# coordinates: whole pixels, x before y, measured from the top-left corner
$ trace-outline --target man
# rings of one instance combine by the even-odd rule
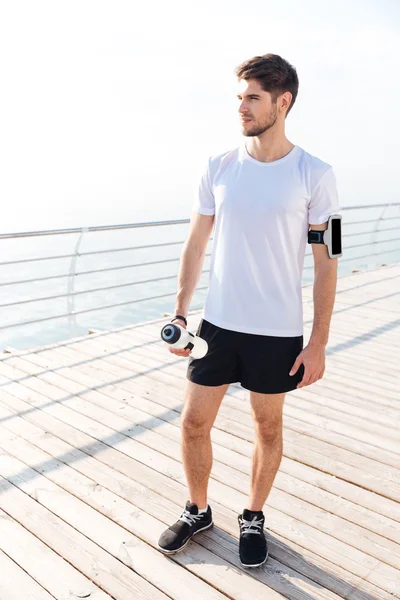
[[[209,288],[197,334],[208,341],[208,353],[201,359],[189,359],[184,404],[181,421],[183,462],[188,483],[190,497],[179,520],[164,531],[157,546],[165,553],[173,553],[183,549],[192,536],[213,526],[211,507],[207,502],[208,481],[212,466],[212,451],[210,433],[224,395],[231,383],[238,382],[249,391],[256,436],[252,465],[250,499],[238,518],[240,529],[239,552],[241,564],[248,567],[261,566],[268,558],[268,549],[263,529],[265,519],[262,509],[270,491],[282,457],[282,410],[286,392],[309,385],[322,378],[325,370],[325,354],[337,283],[337,259],[330,259],[326,245],[312,245],[314,264],[314,324],[308,345],[303,349],[303,319],[301,279],[308,229],[326,230],[329,216],[339,209],[335,176],[330,165],[290,142],[285,135],[285,120],[295,101],[299,84],[295,68],[277,54],[267,54],[247,60],[237,68],[239,111],[244,139],[238,147],[210,158],[202,176],[180,262],[175,322],[186,328],[186,316],[201,273],[207,243],[214,224],[215,232],[210,267]],[[190,351],[169,349],[178,356],[189,356]]]

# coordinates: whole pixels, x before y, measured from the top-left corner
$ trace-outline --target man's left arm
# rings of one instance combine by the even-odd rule
[[[308,344],[302,351],[297,358],[290,373],[291,375],[297,371],[302,362],[304,366],[304,373],[302,381],[298,384],[297,388],[309,385],[322,378],[325,370],[325,349],[328,342],[330,323],[334,305],[336,292],[338,259],[333,259],[329,257],[327,246],[323,244],[311,244],[314,261],[314,280],[313,289],[314,317],[312,331]],[[328,221],[321,224],[310,224],[309,228],[315,230],[326,230],[328,226]]]
[[[311,244],[314,261],[314,281],[313,288],[314,318],[312,331],[309,341],[309,345],[321,346],[325,348],[328,342],[330,325],[335,299],[337,280],[338,259],[329,257],[327,245],[323,244]],[[310,225],[310,229],[317,230],[326,230],[328,226],[328,222],[321,224]]]

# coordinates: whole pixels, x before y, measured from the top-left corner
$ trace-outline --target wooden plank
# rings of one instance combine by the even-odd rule
[[[335,302],[334,310],[332,314],[331,325],[329,333],[329,344],[334,347],[332,340],[341,340],[344,349],[350,347],[359,354],[372,355],[370,350],[372,346],[379,346],[385,354],[388,354],[388,346],[398,343],[398,337],[396,331],[397,316],[392,314],[389,310],[382,312],[382,316],[378,319],[374,320],[370,307],[365,311],[360,310],[360,306],[353,306],[340,301]],[[305,311],[306,319],[303,323],[307,341],[312,327],[313,317],[312,304]]]
[[[119,495],[151,514],[155,512],[157,517],[169,523],[178,510],[182,494],[176,482],[136,462],[135,479],[131,479],[132,468],[129,464],[127,469],[128,477],[114,470],[115,465],[121,469],[121,464],[128,459],[121,454],[118,461],[113,457],[118,454],[111,449],[98,455],[103,459],[112,453],[108,465],[91,458],[44,430],[40,433],[39,428],[16,416],[9,424],[20,424],[19,430],[24,436],[31,437],[36,445],[44,446],[60,459],[66,461],[77,470],[100,484],[94,487],[96,492],[101,491],[101,486],[114,491]],[[282,590],[286,597],[297,598],[295,583],[300,589],[304,588],[304,576],[309,575],[313,581],[320,582],[329,589],[338,590],[343,597],[351,591],[351,597],[355,600],[370,600],[371,596],[378,599],[391,598],[386,592],[358,577],[346,572],[345,578],[335,565],[315,554],[293,543],[288,548],[286,538],[269,537],[271,553],[268,563],[268,585]],[[226,533],[222,530],[218,531],[218,542],[213,544],[212,536],[208,531],[196,542],[207,547],[213,545],[216,552],[225,558],[233,553],[237,557],[237,546],[232,548],[233,536],[238,535],[232,526],[237,516],[221,505],[213,502],[214,517],[221,521]],[[287,573],[287,566],[280,564],[276,558],[280,554],[284,555],[290,553],[290,561],[295,563],[301,576],[296,575],[296,581],[288,581],[280,576],[283,567]],[[60,470],[53,468],[54,460],[36,458],[38,469],[47,475],[53,473],[57,474]],[[163,490],[176,501],[176,505],[166,498],[161,497],[157,492],[145,488],[137,481],[142,479],[145,484],[151,483],[158,490]],[[13,451],[20,454],[22,446],[22,438],[15,435],[11,439],[14,443]],[[4,428],[0,428],[2,442],[10,440],[10,436],[3,433]],[[315,583],[312,583],[314,590],[310,597],[319,597],[319,593],[315,591]],[[136,512],[132,524],[136,523],[139,516]],[[278,580],[270,576],[278,573]],[[49,422],[47,418],[46,428],[50,428]],[[30,452],[36,452],[35,448],[29,448]],[[28,454],[34,461],[35,455]],[[159,486],[154,479],[160,479]],[[143,530],[147,532],[147,523]],[[306,552],[306,560],[302,557]],[[291,568],[289,576],[293,575]]]
[[[359,336],[366,340],[372,340],[380,342],[384,340],[389,342],[398,343],[398,336],[395,325],[396,321],[392,312],[382,311],[379,313],[376,311],[371,311],[368,306],[356,306],[349,308],[347,304],[347,310],[341,310],[339,307],[335,315],[335,324],[333,331],[343,334]],[[348,328],[354,324],[355,330]],[[312,303],[306,309],[310,311]],[[340,297],[338,302],[341,303]],[[336,330],[336,322],[338,327]]]
[[[390,472],[397,474],[399,461],[398,456],[394,453],[378,448],[359,440],[346,435],[317,426],[295,419],[288,415],[285,415],[285,427],[291,430],[301,433],[305,443],[310,438],[325,441],[331,445],[335,445],[339,449],[347,449],[354,453],[382,464],[383,477],[391,480],[393,476],[386,476],[385,465],[391,467]],[[394,475],[396,481],[400,480]]]
[[[398,306],[395,301],[395,298],[398,292],[398,278],[391,280],[390,286],[380,289],[380,286],[375,284],[371,289],[372,293],[369,293],[367,299],[363,288],[359,288],[353,287],[352,289],[348,289],[343,295],[346,299],[350,299],[352,303],[370,306],[368,305],[378,306],[385,304],[393,307],[393,310],[398,310]]]
[[[54,600],[54,596],[51,595],[10,558],[5,553],[0,550],[0,598],[4,600],[19,600],[23,599],[30,600]]]
[[[114,432],[100,423],[96,423],[81,414],[75,413],[56,402],[57,406],[46,407],[45,410],[59,415],[63,422],[83,431],[91,431],[99,439],[113,440],[113,443],[117,443],[120,450],[130,455],[138,456],[141,462],[147,462],[147,456],[151,455],[151,449],[132,439],[125,438],[117,432]],[[342,547],[335,560],[340,560],[347,568],[347,563],[351,560],[351,569],[358,569],[361,564],[367,566],[370,558],[358,550],[345,544],[321,531],[311,527],[310,539],[315,538],[314,542],[320,549],[323,544],[324,550],[333,548],[339,543]],[[395,584],[395,570],[387,564],[380,563],[378,566],[375,560],[373,570],[369,577],[377,577],[382,582],[381,586],[386,590]],[[181,481],[183,480],[182,474],[175,461],[171,462],[164,454],[158,454],[157,461],[150,458],[152,468],[160,469],[171,477]],[[368,531],[358,539],[354,540],[354,534],[347,535],[349,528],[349,524],[341,523],[341,529],[334,530],[334,534],[342,538],[347,538],[350,543],[361,544],[365,552],[372,551],[370,543],[364,543],[364,539],[371,535]],[[218,479],[230,486],[240,490],[243,486],[243,476],[237,478],[235,470],[225,466],[220,471]],[[301,519],[310,518],[302,513],[311,510],[311,514],[316,512],[315,508],[308,505],[306,511],[302,506],[302,502],[290,495],[284,509],[289,513],[298,510]],[[323,518],[317,525],[320,529],[325,527],[325,521],[327,517],[325,511],[321,511]],[[395,556],[389,557],[385,555],[384,560],[396,560]],[[170,450],[171,442],[163,452]],[[324,536],[324,542],[318,539],[320,535]],[[306,523],[301,523],[301,527],[305,527]],[[374,551],[379,551],[379,547],[374,549]],[[316,524],[314,516],[312,522]],[[161,464],[166,461],[166,465]],[[356,570],[355,574],[359,574]]]
[[[360,310],[360,307],[356,307],[345,310],[335,306],[332,316],[330,332],[334,337],[351,341],[355,340],[360,348],[377,345],[381,347],[383,352],[387,352],[388,347],[393,344],[398,345],[398,335],[396,325],[397,320],[389,313],[384,312],[378,318],[374,318],[374,314],[367,309],[366,311]],[[306,330],[311,333],[310,321],[313,317],[313,309],[311,304],[307,309],[308,324]]]
[[[335,372],[340,371],[346,375],[350,374],[354,379],[354,381],[364,380],[371,375],[375,380],[379,379],[379,384],[382,385],[382,390],[389,388],[391,389],[396,388],[398,378],[396,372],[392,369],[384,367],[382,362],[377,363],[376,359],[370,359],[367,361],[364,357],[361,363],[349,353],[345,356],[342,356],[341,353],[330,353],[328,348],[327,359],[329,356],[329,368]],[[398,407],[398,400],[391,398],[387,399],[381,395],[382,405],[389,406]],[[329,378],[323,378],[320,382],[325,382],[326,386],[330,384]]]
[[[21,511],[9,509],[9,497],[10,485],[0,476],[0,548],[6,554],[51,595],[60,600],[87,598],[98,600],[111,600],[111,597],[101,590],[88,578],[83,575],[68,562],[59,556],[57,552],[29,532],[29,528],[25,528],[22,524],[25,519],[14,519],[12,515]],[[30,509],[34,511],[34,501],[30,500]],[[31,522],[34,518],[33,511],[31,515],[26,515]],[[25,496],[21,491],[19,498]],[[7,510],[3,510],[2,506],[7,506]],[[23,597],[20,592],[19,599]],[[46,527],[45,521],[42,528]],[[9,600],[6,596],[3,600]]]
[[[337,322],[340,332],[346,323],[354,324],[356,328],[354,332],[350,330],[351,334],[355,333],[367,336],[374,337],[377,329],[381,333],[389,338],[396,337],[395,330],[392,323],[393,315],[392,311],[378,310],[372,298],[374,291],[370,289],[368,291],[369,297],[366,303],[362,303],[350,299],[350,296],[345,293],[337,292],[335,299],[335,303],[334,310],[335,320],[332,324],[332,328],[336,330],[335,326]],[[313,296],[306,298],[303,305],[307,319],[313,316]],[[397,302],[397,296],[399,292],[393,290],[388,294],[395,304]],[[364,318],[368,319],[367,324]],[[349,329],[346,333],[349,334]]]
[[[383,341],[397,343],[396,326],[398,314],[392,311],[388,305],[381,310],[377,310],[371,303],[367,303],[364,307],[360,304],[354,304],[343,299],[335,299],[335,305],[332,317],[335,319],[331,321],[332,328],[329,330],[336,335],[340,335],[349,340],[354,339],[357,345],[369,342],[375,342],[383,346]],[[304,324],[307,331],[311,329],[313,320],[312,303],[305,307],[304,313],[306,317]],[[354,323],[355,330],[351,329]]]
[[[399,420],[400,402],[386,393],[394,390],[394,383],[389,391],[389,386],[381,386],[381,379],[377,380],[377,384],[372,386],[368,392],[357,385],[362,377],[365,382],[370,377],[375,377],[374,372],[359,372],[357,377],[354,376],[354,371],[351,373],[350,369],[343,369],[329,361],[325,372],[326,378],[321,379],[313,384],[302,389],[312,393],[319,394],[325,394],[335,399],[342,400],[344,395],[343,390],[344,385],[346,389],[346,393],[345,397],[349,408],[352,412],[353,407],[363,407],[371,411],[376,408],[376,402],[379,397],[380,408],[381,412],[377,417],[384,417],[378,422],[385,424],[392,415],[396,422]],[[352,382],[352,386],[348,385],[350,377]]]

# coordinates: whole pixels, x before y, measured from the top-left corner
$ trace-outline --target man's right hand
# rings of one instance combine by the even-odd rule
[[[191,350],[187,349],[178,349],[174,348],[169,345],[168,350],[173,354],[180,356],[189,356],[191,352]],[[176,318],[171,321],[171,322],[175,322],[185,329],[187,328],[185,323],[182,319],[178,318]]]

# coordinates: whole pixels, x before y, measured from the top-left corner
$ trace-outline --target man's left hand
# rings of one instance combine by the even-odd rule
[[[312,344],[308,344],[297,357],[289,374],[290,375],[294,375],[297,371],[301,364],[304,364],[304,373],[302,381],[296,386],[298,388],[306,386],[311,384],[322,378],[325,370],[325,347],[320,345]]]

